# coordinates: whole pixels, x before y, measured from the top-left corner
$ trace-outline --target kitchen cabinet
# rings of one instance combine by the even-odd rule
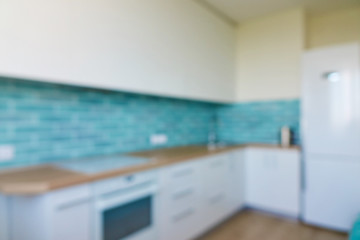
[[[13,0],[0,2],[0,14],[3,18],[0,22],[0,71],[1,75],[54,83],[98,88],[194,99],[225,102],[234,100],[236,36],[236,28],[226,23],[195,1],[168,1],[150,0],[146,1],[134,0],[110,1],[112,0],[94,1],[79,0],[75,3],[71,1],[56,1],[35,0],[31,2],[24,0]]]
[[[228,199],[227,184],[229,159],[227,154],[223,154],[221,155],[217,155],[210,157],[204,161],[203,170],[203,188],[204,194],[203,203],[204,209],[202,219],[205,225],[205,228],[209,229],[224,219],[228,213],[228,207],[227,209]]]
[[[240,150],[229,153],[229,160],[227,174],[227,182],[226,187],[227,185],[228,203],[229,214],[233,214],[240,210],[244,206],[245,196],[245,151]]]
[[[220,154],[193,160],[189,162],[180,164],[162,169],[161,178],[161,207],[159,211],[161,216],[160,230],[161,234],[161,239],[165,240],[169,239],[180,240],[193,239],[205,232],[228,217],[235,213],[243,207],[244,162],[242,150],[228,153]]]
[[[163,169],[161,176],[160,184],[162,190],[161,195],[159,215],[160,215],[160,231],[161,239],[166,240],[168,239],[177,240],[191,239],[200,234],[199,221],[202,214],[201,209],[201,187],[200,183],[201,171],[201,161],[192,161],[190,162],[180,164]]]
[[[8,238],[9,231],[8,220],[8,199],[7,197],[0,194],[0,240],[7,240]]]
[[[53,204],[52,209],[52,222],[51,220],[52,226],[51,239],[56,240],[72,239],[83,240],[87,240],[91,238],[91,225],[91,204],[89,190],[86,186],[85,188],[77,188],[69,189],[65,192],[56,192],[51,196]],[[80,222],[82,224],[77,224]]]
[[[126,201],[132,202],[140,196],[156,195],[153,202],[153,208],[154,217],[151,222],[151,237],[145,239],[176,240],[187,240],[194,239],[217,225],[246,206],[255,208],[293,217],[299,217],[300,181],[300,152],[296,149],[286,149],[251,147],[192,159],[160,168],[155,171],[142,172],[133,176],[121,176],[63,189],[36,196],[0,196],[0,240],[61,240],[66,239],[87,240],[102,237],[96,229],[103,222],[99,217],[103,211]],[[8,227],[12,239],[8,239],[6,223],[10,223]],[[11,216],[5,216],[8,209]]]
[[[91,239],[92,234],[91,213],[91,189],[89,185],[84,185],[75,187],[52,192],[45,195],[24,197],[11,197],[11,209],[12,217],[10,218],[12,222],[11,227],[12,236],[11,240],[61,240],[66,239],[87,240]]]
[[[300,158],[298,150],[278,149],[271,149],[251,148],[246,150],[246,161],[245,165],[246,171],[245,177],[246,189],[246,203],[248,206],[293,217],[298,217],[300,212]]]

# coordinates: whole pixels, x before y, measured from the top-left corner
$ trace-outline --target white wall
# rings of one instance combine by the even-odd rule
[[[305,14],[303,9],[293,9],[287,11],[247,21],[239,25],[238,29],[237,52],[237,100],[242,101],[270,100],[277,99],[291,99],[300,97],[301,65],[301,57],[304,46],[305,36]]]
[[[202,99],[208,99],[212,94],[211,100],[229,100],[234,98],[232,94],[235,82],[235,44],[236,32],[234,27],[219,18],[194,1],[162,0],[65,0],[58,1],[39,0],[0,0],[0,74],[47,81],[130,91]]]

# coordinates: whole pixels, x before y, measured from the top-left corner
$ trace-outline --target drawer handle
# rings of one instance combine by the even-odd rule
[[[193,169],[185,169],[174,173],[173,176],[175,178],[177,178],[191,175],[192,173],[193,175]]]
[[[219,194],[211,198],[210,199],[210,203],[212,204],[216,204],[220,202],[222,199],[223,201],[224,195],[225,194]]]
[[[88,198],[83,198],[81,199],[75,200],[71,202],[62,204],[58,206],[58,210],[64,210],[69,209],[76,206],[84,204],[90,202],[90,199]]]
[[[173,200],[178,200],[186,197],[193,194],[194,190],[193,192],[193,189],[190,188],[182,191],[180,191],[178,192],[173,195]]]
[[[185,219],[191,216],[195,213],[195,210],[191,208],[190,208],[186,210],[173,217],[173,222],[176,223]]]

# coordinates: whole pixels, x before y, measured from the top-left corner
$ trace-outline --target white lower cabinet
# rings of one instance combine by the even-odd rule
[[[66,239],[73,240],[90,240],[92,228],[91,205],[91,191],[89,185],[84,185],[52,192],[44,195],[24,197],[11,197],[11,240],[62,240]]]
[[[212,227],[221,221],[227,216],[228,212],[227,204],[229,196],[227,190],[227,179],[228,175],[227,174],[229,159],[227,155],[218,155],[209,158],[204,161],[203,170],[203,187],[204,191],[203,200],[204,211],[203,213],[202,220],[205,225],[207,229]]]
[[[7,197],[0,194],[0,240],[8,240],[9,238],[9,233],[8,216],[8,199]]]
[[[92,231],[92,201],[91,203],[92,196],[90,190],[88,186],[84,186],[79,188],[74,188],[63,191],[54,192],[51,196],[51,224],[52,222],[51,240],[62,240],[66,239],[87,240],[91,239]]]
[[[245,197],[245,151],[236,151],[229,153],[229,159],[227,180],[229,182],[226,184],[228,195],[228,210],[230,214],[234,213],[243,207],[244,207]]]
[[[246,150],[246,176],[245,180],[246,188],[246,203],[248,206],[293,217],[298,217],[300,213],[300,155],[298,150],[270,149],[251,148]]]
[[[159,211],[160,219],[160,235],[162,240],[183,240],[190,239],[199,234],[199,230],[198,226],[201,214],[201,187],[200,183],[201,163],[200,161],[192,161],[185,163],[165,168],[162,171],[160,179],[161,190],[160,195],[160,207]]]
[[[159,169],[159,178],[156,176],[156,190],[152,190],[156,195],[156,206],[153,210],[156,217],[152,225],[156,234],[148,240],[189,240],[194,239],[237,212],[245,205],[256,208],[295,217],[299,217],[300,183],[300,155],[297,150],[254,148],[232,151],[192,160]],[[122,184],[130,184],[136,191],[140,191],[137,187],[143,186],[152,175],[142,173],[135,178],[121,177],[59,190],[36,196],[0,196],[0,240],[94,240],[94,230],[97,226],[94,211],[96,196],[103,196],[105,192],[100,193],[97,190],[124,195],[127,191],[118,191]],[[115,195],[106,193],[106,197]]]
[[[241,151],[234,152],[207,157],[180,164],[162,169],[161,178],[161,182],[162,190],[160,196],[161,202],[159,212],[161,220],[160,226],[161,240],[188,240],[193,239],[207,231],[225,219],[238,211],[243,205],[243,160]]]
[[[53,217],[53,225],[54,227],[52,233],[52,240],[76,239],[79,240],[87,240],[91,239],[91,231],[90,226],[91,215],[90,210],[88,204],[82,203],[83,204],[78,204],[66,206],[61,206],[55,210]],[[73,237],[76,236],[76,238]]]

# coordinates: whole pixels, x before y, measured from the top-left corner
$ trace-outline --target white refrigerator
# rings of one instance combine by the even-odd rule
[[[360,72],[360,49],[359,44],[344,45],[312,50],[305,53],[303,58],[302,107],[302,132],[304,167],[304,188],[303,217],[306,223],[342,231],[348,231],[357,217],[360,213]]]

